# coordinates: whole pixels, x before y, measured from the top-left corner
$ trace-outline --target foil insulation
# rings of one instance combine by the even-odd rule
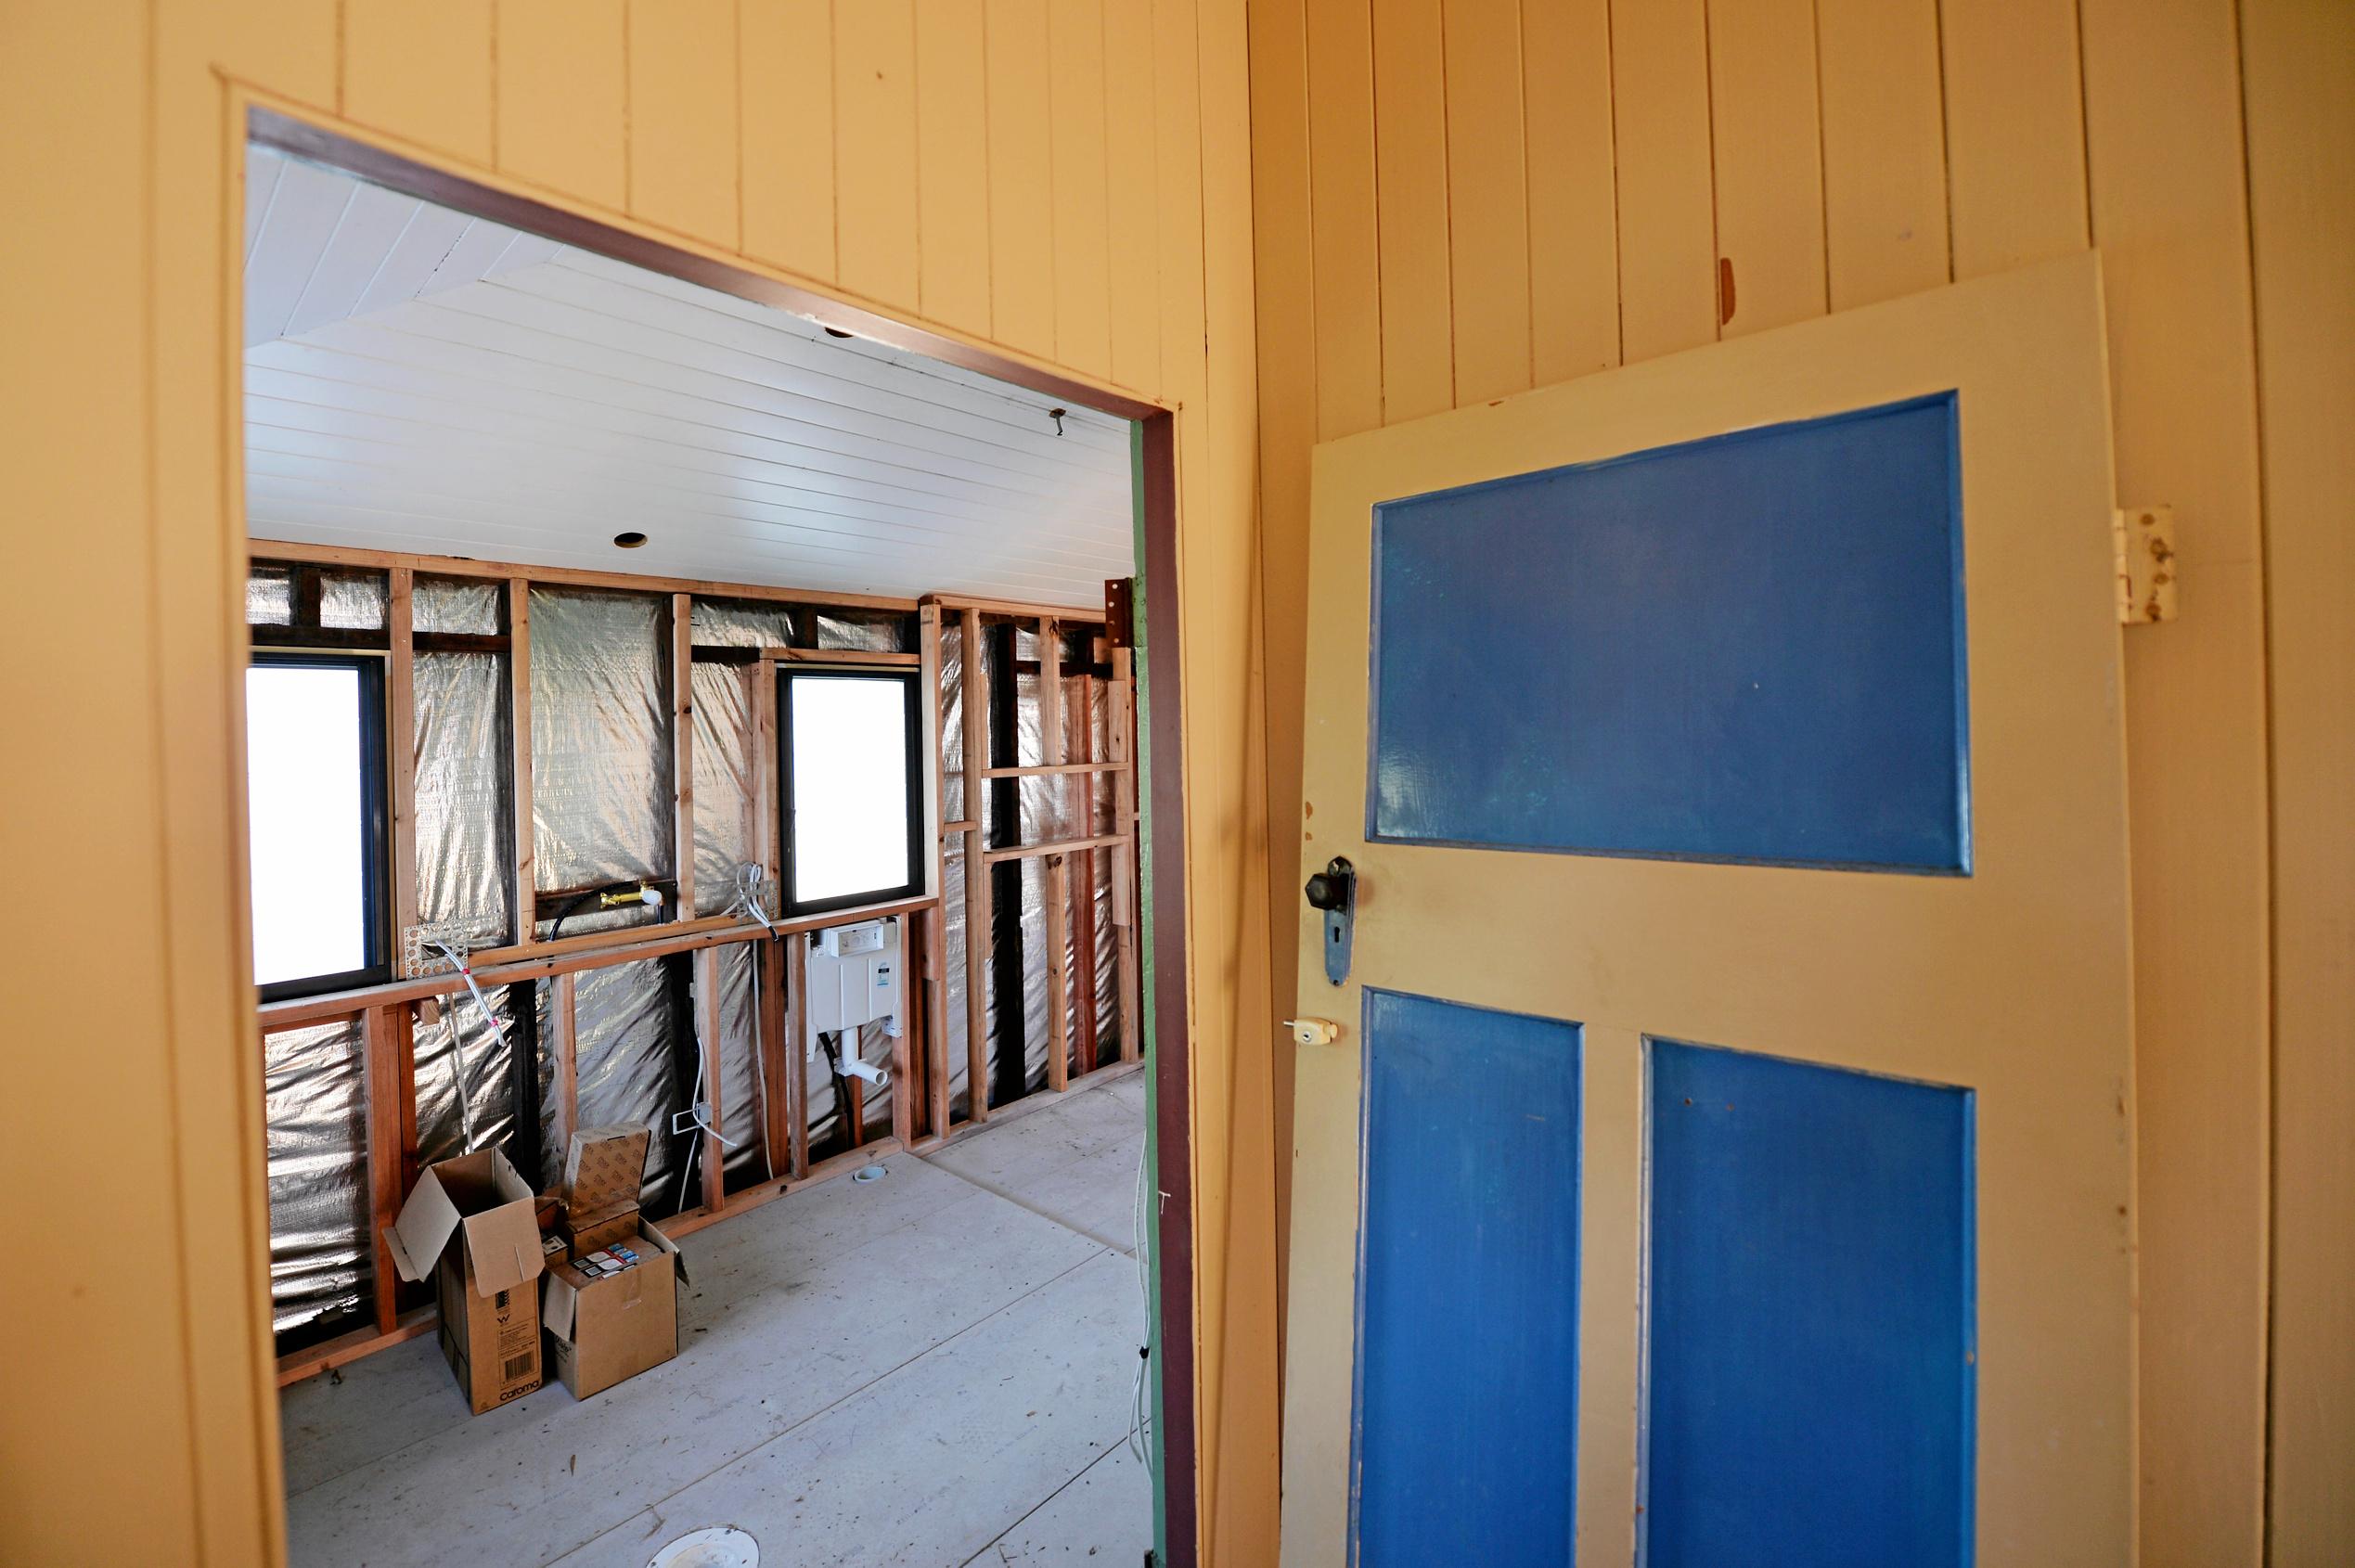
[[[971,1097],[968,1079],[966,956],[967,928],[964,848],[968,835],[960,832],[946,838],[942,885],[943,976],[941,998],[949,1082],[949,1109],[952,1119],[970,1117]],[[940,721],[942,821],[952,822],[969,820],[963,777],[964,733],[963,635],[961,618],[944,613],[939,635]]]
[[[658,1218],[676,1212],[677,1177],[695,1135],[671,1134],[671,1116],[688,1106],[693,1057],[679,1031],[665,958],[652,958],[580,970],[575,981],[574,1030],[579,1126],[634,1125],[647,1126],[652,1134],[640,1199],[650,1215]]]
[[[502,615],[503,585],[492,579],[441,577],[420,574],[412,579],[412,623],[415,632],[495,635],[503,631]]]
[[[389,605],[389,577],[380,570],[318,568],[319,601],[318,624],[323,628],[343,630],[381,630],[386,626]],[[263,562],[251,565],[246,586],[245,617],[248,625],[289,626],[294,623],[294,568],[284,564]]]
[[[1023,1081],[1027,1093],[1045,1086],[1049,1047],[1046,883],[1043,859],[1032,857],[1017,861],[1022,985],[1019,1002],[1022,1022]],[[1001,828],[997,789],[984,789],[981,817],[984,844],[1044,842],[1051,823],[1057,780],[1050,778],[1015,779],[1016,820],[1010,837]],[[1039,765],[1044,760],[1039,675],[1017,670],[1012,680],[1014,752],[1011,765]],[[1010,1035],[1002,1017],[1008,1000],[999,996],[997,964],[984,966],[989,993],[987,1015],[993,1064],[1010,1046]],[[1007,638],[989,636],[985,624],[982,662],[985,701],[999,688],[998,657]],[[1038,660],[1039,641],[1033,627],[1017,625],[1010,640],[1016,664]]]
[[[726,1150],[723,1163],[730,1188],[750,1184],[782,1173],[785,1151],[779,1150],[774,1163],[765,1147],[766,1086],[760,1072],[756,1030],[756,944],[740,943],[721,948],[719,961],[721,1041],[720,1128],[726,1138],[739,1146]],[[775,1086],[780,1096],[787,1086]]]
[[[668,602],[656,596],[534,585],[530,592],[530,616],[535,887],[544,893],[670,877],[674,838],[670,745],[669,650],[664,635]],[[589,904],[564,920],[566,935],[655,922],[665,911],[642,905],[603,912]],[[540,921],[537,934],[547,935],[554,922]]]
[[[752,648],[793,646],[800,612],[792,607],[772,601],[697,598],[693,601],[689,635],[694,645]]]
[[[1112,851],[1071,857],[1074,901],[1064,933],[1067,973],[1072,977],[1064,1033],[1075,1068],[1081,1060],[1079,987],[1092,983],[1096,998],[1097,1058],[1100,1066],[1118,1054],[1116,934],[1111,920]],[[1016,835],[1001,834],[996,788],[984,790],[978,808],[985,842],[1048,842],[1109,834],[1115,828],[1113,775],[1095,775],[1079,783],[1068,775],[1015,779]],[[1031,1090],[1045,1086],[1049,1049],[1047,878],[1044,860],[1035,857],[1019,862],[1023,1081]],[[961,843],[949,843],[944,899],[946,1029],[951,1060],[951,1115],[970,1114],[970,1096],[964,1082],[966,912]],[[941,638],[944,819],[964,819],[962,626],[945,623]],[[1101,760],[1112,755],[1108,684],[1082,672],[1065,676],[1063,702],[1066,753],[1073,760]],[[1014,765],[1037,765],[1045,761],[1039,674],[1017,672],[1014,681]],[[1000,1019],[996,966],[984,966],[992,1058],[1010,1036]],[[1037,660],[1040,644],[1034,629],[1017,625],[1011,641],[1017,664]],[[994,688],[1001,637],[984,635],[981,661],[985,692]],[[1083,973],[1080,924],[1093,910],[1095,974]],[[1065,649],[1067,668],[1081,667],[1075,652]],[[1092,873],[1092,896],[1079,888]]]
[[[673,868],[669,602],[663,597],[541,586],[532,589],[533,739],[538,887],[545,893],[670,877]],[[321,1338],[366,1309],[372,1287],[361,1029],[354,1021],[277,1033],[265,1038],[274,1319],[281,1335]],[[506,654],[418,652],[414,667],[418,918],[463,922],[477,947],[502,943],[513,929],[508,664]],[[580,970],[573,983],[578,1125],[640,1124],[653,1133],[641,1200],[655,1216],[676,1212],[701,1134],[672,1132],[672,1117],[690,1104],[699,1061],[695,1009],[678,981],[705,972],[696,958],[680,956]],[[535,1137],[551,1182],[564,1153],[554,1146],[552,982],[486,989],[494,1023],[463,990],[419,1008],[414,1036],[419,1163]],[[696,915],[719,913],[734,901],[739,868],[752,856],[764,760],[753,755],[752,667],[704,660],[693,665]],[[943,819],[982,818],[985,843],[1040,842],[1111,832],[1118,778],[1031,778],[964,796],[964,702],[988,697],[964,689],[961,623],[952,615],[941,626]],[[757,1044],[757,946],[742,943],[717,950],[719,1099],[729,1186],[740,1188],[783,1171],[785,1150],[766,1149],[766,1099],[789,1087],[762,1082]],[[915,645],[911,615],[698,598],[691,634],[700,646],[796,645],[900,652]],[[1072,858],[1073,912],[1065,940],[1074,989],[1066,1020],[1075,1067],[1082,1059],[1079,990],[1093,991],[1100,1064],[1118,1054],[1118,945],[1111,919],[1113,852]],[[1044,1087],[1049,1047],[1046,864],[1034,856],[1005,872],[1021,946],[1019,1009],[1024,1086]],[[968,1116],[965,842],[960,832],[948,840],[941,906],[946,970],[941,989],[952,1115]],[[418,575],[413,623],[421,633],[497,634],[506,623],[503,583]],[[841,1085],[822,1050],[804,1057],[794,1040],[786,1058],[805,1078],[808,1138],[817,1156],[848,1146]],[[325,625],[380,626],[390,603],[383,574],[324,570],[318,576]],[[1081,761],[1111,755],[1107,687],[1082,670],[1065,679],[1067,754]],[[248,581],[249,619],[285,624],[294,613],[295,573],[264,562]],[[1014,678],[1014,763],[1045,762],[1036,670]],[[519,1125],[517,1056],[538,1028],[539,1125]],[[585,908],[565,922],[565,934],[656,922],[671,912],[641,906],[606,914]],[[1035,664],[1039,649],[1034,630],[984,638],[984,675],[995,675],[1000,651]],[[894,1086],[864,1087],[862,1122],[869,1139],[889,1133]],[[879,1022],[858,1031],[859,1058],[888,1069],[894,1044]],[[987,967],[990,1034],[1010,1049],[1012,1028]],[[1082,921],[1093,913],[1094,973],[1080,970]],[[1016,820],[1000,824],[996,797],[1010,795]]]
[[[366,1154],[366,1077],[360,1022],[351,1020],[269,1034],[264,1037],[267,1180],[271,1235],[270,1273],[274,1328],[278,1335],[315,1341],[359,1310],[373,1290],[374,1251],[369,1239],[369,1197]]]
[[[507,1145],[516,1130],[514,1098],[515,1050],[522,1045],[510,987],[485,986],[483,995],[495,1027],[466,989],[439,998],[438,1008],[420,1009],[413,1035],[419,1167],[484,1148]]]
[[[721,914],[737,901],[739,868],[754,860],[757,763],[753,754],[752,686],[758,667],[705,662],[691,664],[695,915]]]
[[[895,1078],[882,1086],[864,1085],[861,1124],[864,1141],[869,1141],[890,1133],[893,1118],[893,1100],[898,1086]],[[895,1046],[885,1025],[880,1022],[864,1024],[859,1031],[858,1053],[860,1060],[889,1072]]]
[[[255,564],[250,569],[245,596],[245,619],[250,625],[290,625],[293,618],[291,570],[284,566]]]
[[[1020,861],[1023,1035],[1023,1083],[1026,1092],[1036,1092],[1046,1086],[1050,1046],[1049,1013],[1049,988],[1047,952],[1047,880],[1044,858],[1032,856]],[[1005,1041],[995,1042],[995,1051],[1004,1051]]]
[[[823,1045],[810,1053],[804,1063],[808,1143],[814,1160],[850,1147],[843,1123],[843,1083],[835,1073]],[[868,1142],[891,1131],[893,1083],[880,1086],[864,1083],[859,1123]],[[877,1022],[860,1026],[856,1049],[859,1060],[888,1071],[892,1064],[893,1043],[883,1023]]]
[[[949,1091],[949,1108],[952,1120],[971,1116],[969,1074],[966,960],[967,930],[964,856],[960,849],[953,849],[944,861],[942,918],[944,973],[941,998]],[[961,844],[962,833],[955,841]]]
[[[941,778],[944,822],[968,820],[964,792],[964,739],[963,640],[961,620],[944,615],[939,635],[939,648]]]
[[[914,652],[915,617],[905,612],[843,609],[816,609],[816,645],[818,649],[874,652]]]
[[[320,574],[319,624],[328,629],[375,630],[386,627],[389,600],[389,580],[383,572],[323,570]]]
[[[416,878],[419,920],[461,922],[472,946],[496,946],[509,932],[511,819],[508,805],[508,661],[504,654],[419,652],[413,659]]]
[[[1074,883],[1080,918],[1093,920],[1095,973],[1075,980],[1074,986],[1088,985],[1094,993],[1098,1065],[1113,1060],[1119,1054],[1117,993],[1117,933],[1113,923],[1112,885],[1115,860],[1120,849],[1095,850],[1075,859]],[[1085,759],[1101,761],[1111,757],[1109,682],[1092,677],[1073,682],[1074,700],[1066,708],[1075,715],[1084,715]],[[1120,775],[1089,775],[1080,794],[1085,821],[1076,826],[1076,837],[1106,836],[1116,829],[1115,794]],[[1072,974],[1080,977],[1077,947],[1075,944]],[[1075,1021],[1072,1035],[1076,1052],[1079,1035]],[[1084,867],[1087,875],[1083,892],[1080,868]]]

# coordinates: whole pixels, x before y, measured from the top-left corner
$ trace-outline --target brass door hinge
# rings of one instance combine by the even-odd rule
[[[2117,577],[2117,611],[2122,625],[2171,621],[2177,617],[2177,570],[2172,507],[2122,508],[2114,512],[2113,532]]]

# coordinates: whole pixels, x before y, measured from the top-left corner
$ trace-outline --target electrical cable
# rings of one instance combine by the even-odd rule
[[[474,1151],[474,1137],[462,1033],[453,1017],[451,1033],[454,1061],[453,1073],[459,1114],[463,1153]],[[438,941],[430,944],[451,961],[495,1036],[504,1046],[507,1035],[473,977],[464,947]]]
[[[766,869],[756,864],[740,864],[736,877],[737,894],[726,913],[749,915],[774,937],[775,926],[767,915],[763,889]],[[705,1054],[701,1039],[703,1009],[698,1007],[692,1015],[697,1045],[697,1067],[689,1111],[693,1125],[718,1139],[726,1149],[743,1147],[709,1124],[706,1098]],[[688,1181],[701,1155],[702,1144],[699,1138],[682,1165],[676,1204],[684,1209]],[[753,1056],[764,1126],[767,1125],[768,1092],[759,1049],[755,1047]],[[765,1172],[772,1181],[775,1176],[773,1155],[766,1137],[761,1140]],[[753,969],[753,1002],[757,1019],[759,1000],[759,966],[756,960]]]
[[[740,864],[737,873],[737,898],[729,912],[741,908],[764,926],[772,940],[776,935],[775,926],[766,913],[764,889],[766,868],[754,863]],[[772,1150],[765,1130],[768,1125],[769,1090],[766,1081],[764,1053],[756,1045],[752,1056],[763,1120],[762,1155],[766,1177],[773,1181],[776,1176]],[[759,960],[753,961],[752,974],[752,1000],[756,1030],[760,1012],[761,984]]]
[[[730,1139],[709,1121],[709,1107],[706,1099],[705,1050],[702,1036],[701,1007],[692,1009],[692,1031],[696,1047],[697,1066],[688,1111],[678,1114],[690,1118],[690,1125],[716,1140],[726,1149],[732,1150],[742,1146],[740,1140]],[[676,1206],[684,1212],[688,1180],[698,1163],[704,1147],[703,1140],[699,1137],[690,1147],[688,1158],[682,1163]],[[672,1118],[673,1136],[682,1136],[677,1114]]]
[[[1153,1318],[1147,1231],[1150,1215],[1148,1172],[1149,1139],[1140,1138],[1135,1190],[1133,1245],[1139,1274],[1143,1343],[1139,1347],[1139,1360],[1132,1382],[1131,1426],[1126,1437],[1132,1456],[1151,1472],[1153,1434],[1151,1430],[1147,1380],[1151,1363]]]

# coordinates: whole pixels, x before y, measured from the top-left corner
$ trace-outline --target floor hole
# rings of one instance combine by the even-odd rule
[[[715,1527],[694,1531],[662,1547],[651,1559],[648,1568],[757,1568],[760,1556],[758,1543],[750,1533],[731,1527]]]

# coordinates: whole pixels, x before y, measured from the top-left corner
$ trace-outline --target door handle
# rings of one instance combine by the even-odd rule
[[[1346,857],[1335,856],[1322,871],[1309,877],[1303,890],[1309,906],[1324,913],[1324,968],[1329,982],[1337,987],[1345,983],[1349,972],[1357,880],[1357,870]]]
[[[1338,1038],[1340,1032],[1339,1025],[1331,1021],[1315,1018],[1303,1018],[1285,1021],[1285,1027],[1291,1034],[1296,1044],[1305,1047],[1330,1045]]]

